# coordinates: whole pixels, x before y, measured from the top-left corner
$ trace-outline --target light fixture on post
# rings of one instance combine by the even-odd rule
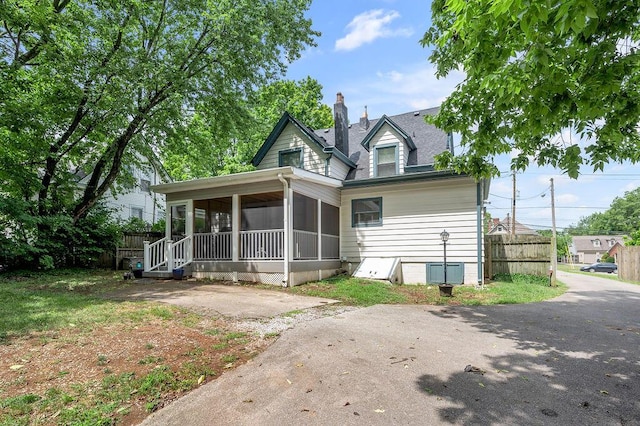
[[[447,280],[447,263],[446,248],[447,242],[449,238],[449,233],[445,230],[444,229],[440,235],[442,242],[443,240],[444,256],[444,283],[443,283],[445,286],[448,285]]]

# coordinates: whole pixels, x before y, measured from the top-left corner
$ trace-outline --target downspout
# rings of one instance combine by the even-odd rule
[[[482,248],[484,243],[483,228],[482,224],[483,224],[482,216],[483,212],[483,202],[484,198],[483,189],[483,180],[477,181],[477,189],[476,187],[477,197],[477,275],[478,273],[477,281],[479,286],[482,287],[484,281],[483,258],[483,252]]]
[[[283,176],[282,173],[278,173],[278,179],[282,182],[284,186],[283,213],[284,221],[283,219],[284,233],[284,260],[283,264],[284,268],[284,272],[283,287],[288,287],[290,267],[289,260],[289,197],[288,199],[289,191],[289,185],[287,181]]]

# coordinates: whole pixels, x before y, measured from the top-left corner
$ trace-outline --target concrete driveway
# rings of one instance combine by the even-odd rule
[[[286,332],[265,352],[249,363],[200,388],[149,417],[143,425],[290,425],[313,424],[326,425],[365,424],[369,425],[476,424],[640,425],[640,287],[593,276],[559,273],[559,279],[570,285],[570,291],[554,300],[537,304],[467,308],[381,305],[304,323]]]
[[[161,281],[150,279],[142,279],[136,281],[137,285],[103,295],[107,298],[119,300],[142,300],[168,303],[188,308],[206,315],[222,315],[227,317],[244,318],[269,318],[296,310],[301,310],[313,307],[330,305],[337,302],[336,300],[289,294],[273,290],[257,289],[252,286],[204,284],[194,281]]]

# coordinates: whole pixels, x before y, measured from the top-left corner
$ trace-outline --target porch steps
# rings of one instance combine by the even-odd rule
[[[165,270],[154,270],[152,271],[142,272],[142,276],[145,278],[164,279],[173,279],[173,272]],[[192,269],[191,265],[187,265],[182,268],[184,272],[183,278],[187,278],[192,276]]]

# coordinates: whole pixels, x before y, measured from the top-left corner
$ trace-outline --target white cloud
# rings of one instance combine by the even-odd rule
[[[625,192],[632,191],[640,187],[640,181],[633,181],[624,186],[621,192],[622,192],[623,195]]]
[[[370,43],[379,38],[402,37],[410,37],[414,31],[410,28],[401,28],[393,29],[389,27],[390,23],[401,15],[395,10],[385,12],[383,9],[377,9],[364,12],[354,17],[352,21],[347,26],[348,34],[342,38],[337,40],[335,44],[335,50],[340,51],[348,51],[353,50],[365,44]]]
[[[447,78],[440,79],[436,78],[434,66],[424,61],[417,64],[409,65],[401,69],[395,69],[384,72],[378,71],[374,80],[363,81],[358,84],[362,88],[358,91],[365,95],[367,104],[373,108],[378,104],[395,105],[398,111],[391,110],[379,111],[379,113],[391,114],[437,106],[441,104],[453,91],[458,84],[464,79],[464,74],[460,72],[451,72]],[[376,111],[371,110],[376,117]]]
[[[556,201],[555,199],[556,204],[561,204],[565,206],[569,205],[573,205],[577,203],[580,199],[581,198],[574,194],[560,194],[556,196]]]

